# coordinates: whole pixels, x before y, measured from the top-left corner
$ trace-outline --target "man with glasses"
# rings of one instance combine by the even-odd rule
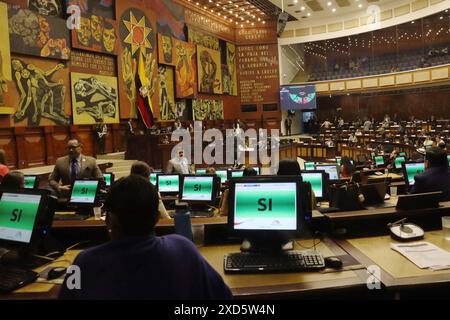
[[[82,145],[78,140],[73,139],[68,141],[67,145],[68,155],[57,159],[54,169],[49,179],[49,183],[53,190],[61,196],[67,196],[70,192],[72,183],[77,179],[98,179],[103,180],[103,175],[96,163],[96,159],[82,155]]]

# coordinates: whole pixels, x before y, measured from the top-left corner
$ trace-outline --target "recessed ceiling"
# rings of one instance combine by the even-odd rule
[[[365,10],[371,5],[385,5],[389,3],[399,2],[395,0],[267,0],[280,8],[284,6],[284,10],[295,18],[300,21],[308,20],[325,19],[340,15],[346,15],[363,10]]]

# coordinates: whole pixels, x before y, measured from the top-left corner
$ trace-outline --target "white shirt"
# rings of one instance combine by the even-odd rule
[[[190,174],[188,161],[186,157],[177,157],[173,159],[177,162],[180,166],[182,172],[180,173],[185,174]]]

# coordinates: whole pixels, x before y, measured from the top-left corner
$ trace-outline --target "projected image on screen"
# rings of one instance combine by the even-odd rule
[[[167,192],[171,193],[175,193],[179,191],[179,176],[177,175],[158,175],[158,188],[159,192],[165,193]]]
[[[30,242],[33,230],[41,199],[41,195],[32,195],[9,193],[4,193],[0,200],[0,239],[3,240],[13,241],[23,243],[28,243]]]
[[[302,110],[315,109],[317,108],[316,91],[315,85],[310,85],[302,86],[299,85],[295,86],[283,86],[280,88],[280,92],[281,110]]]
[[[182,200],[189,201],[189,200],[194,201],[211,201],[212,197],[213,187],[213,177],[185,177],[184,179],[182,193]]]
[[[296,183],[291,182],[281,183],[265,182],[263,183],[236,183],[235,189],[234,226],[235,230],[296,230],[297,226],[297,202]]]
[[[78,180],[80,181],[75,181],[72,192],[70,200],[71,203],[75,203],[94,204],[96,197],[97,189],[99,181],[86,181]]]
[[[301,175],[304,182],[309,182],[314,193],[316,197],[321,198],[323,197],[323,195],[322,174],[320,173],[302,173]]]
[[[424,172],[425,169],[424,164],[425,163],[408,163],[410,164],[405,164],[406,173],[408,181],[410,186],[414,185],[415,183],[414,177],[419,174]]]

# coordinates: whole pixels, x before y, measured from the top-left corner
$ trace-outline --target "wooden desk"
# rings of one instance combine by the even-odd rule
[[[223,269],[224,257],[225,254],[239,251],[239,245],[226,245],[222,246],[212,246],[200,247],[199,249],[202,254],[211,265],[223,278],[225,282],[231,289],[235,298],[244,299],[269,298],[273,299],[282,298],[312,296],[321,296],[341,292],[339,296],[346,290],[362,293],[361,292],[367,291],[366,282],[367,274],[365,269],[331,272],[312,272],[277,274],[225,274]],[[318,243],[317,248],[324,256],[347,255],[344,251],[331,240],[325,240],[325,243]],[[295,245],[295,249],[304,250],[298,243],[306,247],[312,247],[312,240],[302,240]]]
[[[430,289],[438,289],[443,287],[447,288],[447,294],[450,286],[450,270],[433,271],[426,269],[421,269],[402,255],[390,248],[390,243],[398,243],[387,236],[373,237],[346,240],[338,240],[337,243],[346,251],[361,263],[367,267],[373,265],[379,266],[381,270],[381,281],[388,290],[393,290],[399,299],[399,294],[403,291],[419,287],[426,287]],[[427,232],[423,241],[432,243],[445,250],[450,251],[450,241],[445,241],[442,230]],[[427,296],[423,295],[422,298]]]
[[[28,285],[11,293],[7,294],[0,294],[0,300],[42,300],[57,299],[62,282],[60,279],[59,279],[48,282],[36,282]],[[63,267],[67,268],[72,264],[76,257],[82,250],[69,250],[62,256],[53,262],[41,267],[34,270],[36,272],[41,272],[50,267]]]

